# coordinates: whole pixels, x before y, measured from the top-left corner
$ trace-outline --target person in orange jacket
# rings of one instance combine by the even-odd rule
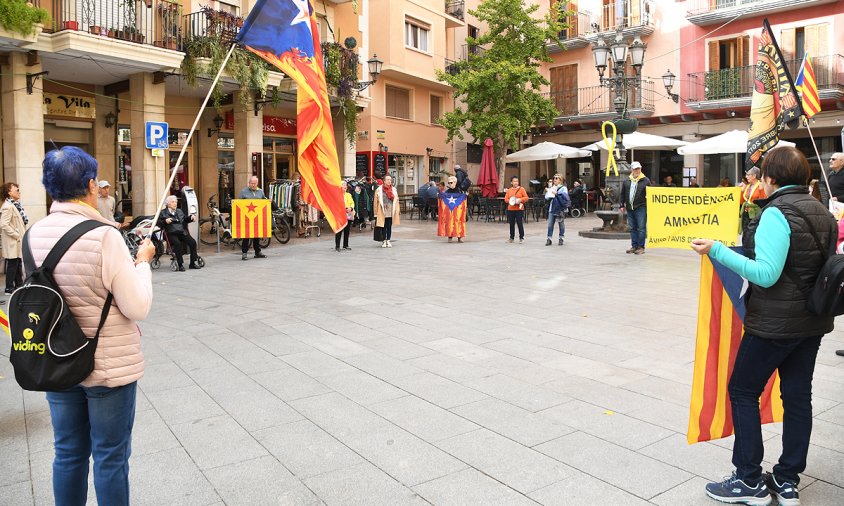
[[[741,193],[741,218],[742,232],[746,229],[748,224],[761,213],[761,208],[756,202],[757,199],[763,199],[767,198],[764,187],[759,179],[761,170],[757,167],[752,167],[746,171],[747,184],[740,183]]]
[[[507,214],[510,230],[510,234],[508,243],[513,243],[515,236],[515,225],[518,225],[519,233],[519,244],[523,243],[524,239],[524,227],[523,223],[525,204],[529,199],[528,195],[524,188],[520,186],[518,177],[514,175],[511,179],[511,186],[507,191],[505,195],[505,201],[508,205],[507,210]]]

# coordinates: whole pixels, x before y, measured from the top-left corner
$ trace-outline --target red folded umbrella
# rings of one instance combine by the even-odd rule
[[[478,180],[478,185],[481,189],[481,196],[493,198],[498,195],[498,176],[495,164],[493,141],[488,137],[484,143],[484,148],[482,156]]]

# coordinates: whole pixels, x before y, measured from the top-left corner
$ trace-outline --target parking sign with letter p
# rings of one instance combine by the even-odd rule
[[[164,122],[156,122],[148,121],[145,125],[145,140],[147,149],[166,149],[169,147],[168,138],[168,123]]]

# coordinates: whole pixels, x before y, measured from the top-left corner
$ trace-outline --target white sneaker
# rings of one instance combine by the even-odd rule
[[[384,241],[381,246],[381,248],[385,248],[389,247],[387,245],[387,241]]]
[[[386,241],[386,247],[388,248],[392,248],[391,242],[389,241],[390,240]]]

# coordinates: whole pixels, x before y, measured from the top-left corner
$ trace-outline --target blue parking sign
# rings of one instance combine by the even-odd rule
[[[168,138],[168,123],[164,122],[158,122],[148,121],[145,125],[145,140],[147,149],[166,149],[169,147]]]

